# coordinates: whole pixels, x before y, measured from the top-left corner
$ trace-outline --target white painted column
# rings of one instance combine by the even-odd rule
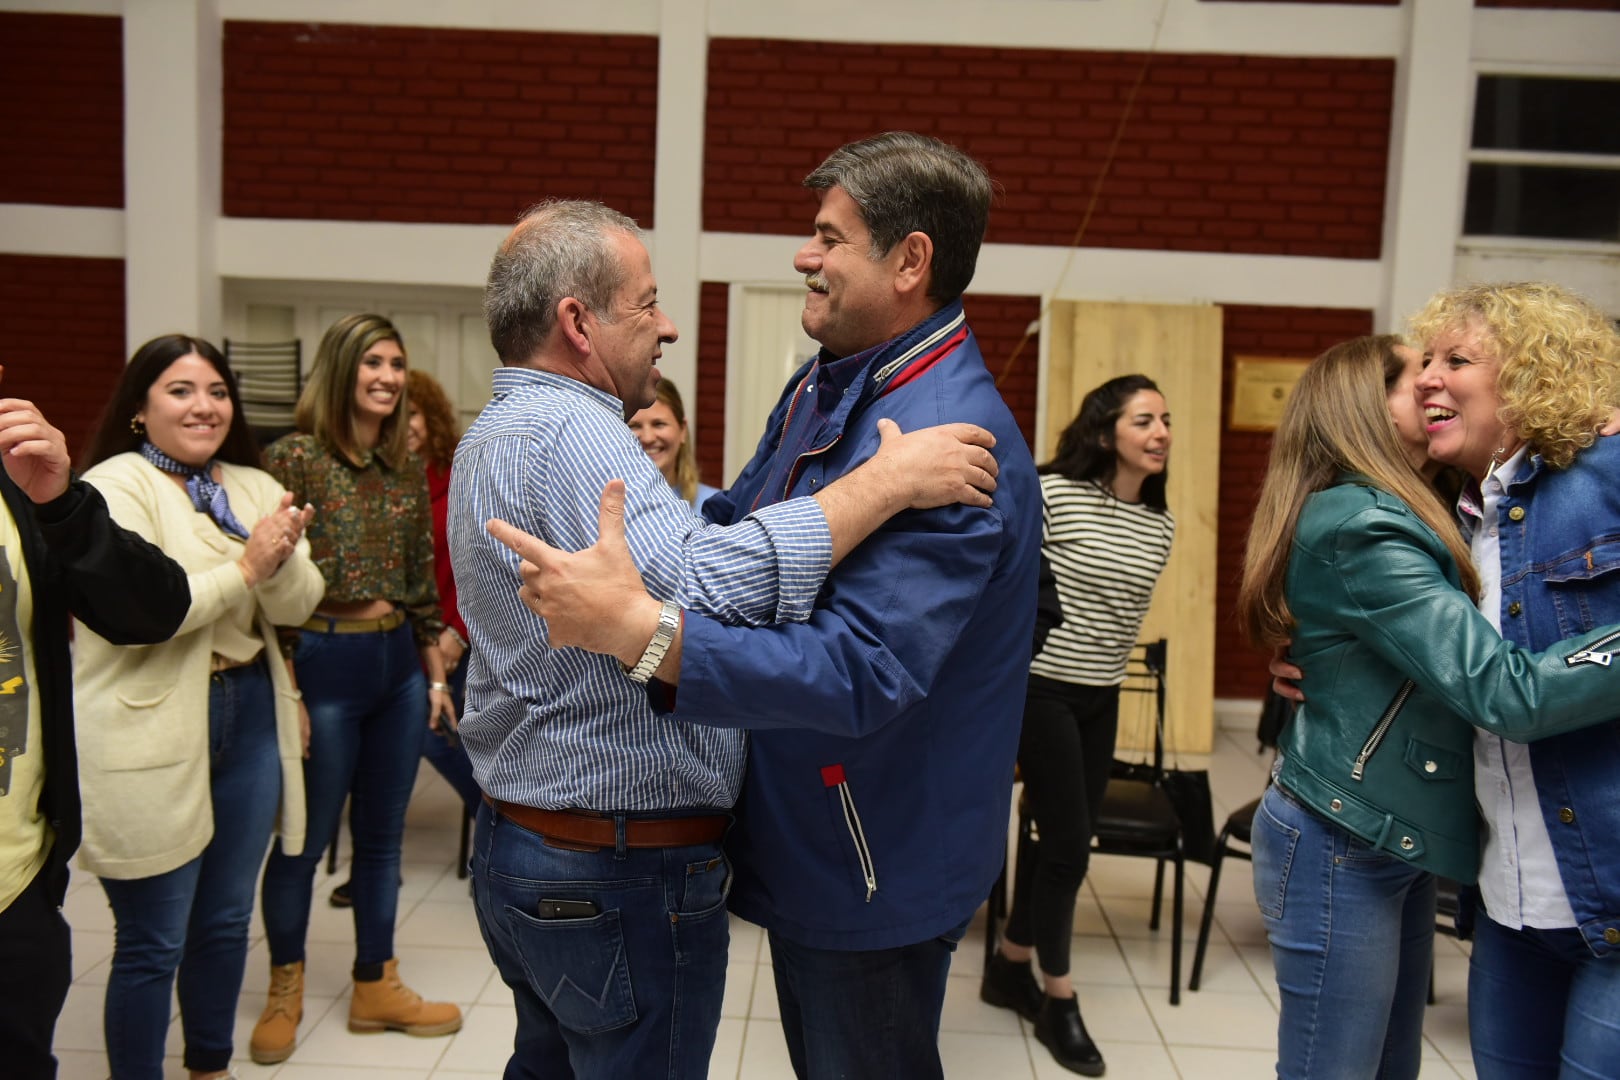
[[[1461,232],[1473,96],[1473,73],[1470,60],[1474,9],[1472,0],[1425,0],[1403,4],[1408,32],[1396,66],[1383,256],[1385,286],[1375,317],[1375,330],[1402,330],[1405,322],[1436,291],[1452,283],[1456,241]]]
[[[221,22],[217,0],[127,0],[124,13],[126,333],[130,350],[161,332],[188,332],[217,341],[221,331],[221,281],[216,267],[215,228],[221,207],[222,91]]]
[[[654,234],[653,267],[658,283],[661,306],[678,327],[682,340],[664,353],[659,369],[679,386],[690,417],[696,410],[696,344],[700,301],[699,251],[702,228],[702,185],[707,56],[707,0],[659,0],[659,64],[654,199]]]

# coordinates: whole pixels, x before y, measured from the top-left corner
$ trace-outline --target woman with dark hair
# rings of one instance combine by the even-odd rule
[[[1032,662],[1018,762],[1040,838],[1034,867],[1019,867],[1004,938],[982,977],[980,999],[1021,1013],[1061,1066],[1082,1075],[1101,1076],[1105,1065],[1081,1018],[1069,970],[1074,905],[1088,866],[1094,821],[1107,786],[1118,725],[1119,688],[1157,580],[1169,555],[1175,525],[1165,495],[1171,432],[1166,402],[1153,382],[1143,375],[1113,378],[1087,394],[1074,421],[1062,432],[1054,459],[1040,467],[1044,509],[1043,553],[1054,571],[1062,609],[1062,623],[1051,630]],[[1045,986],[1037,985],[1028,967],[1032,953],[1038,953]]]
[[[294,414],[298,431],[268,448],[265,467],[300,498],[314,503],[321,511],[309,535],[315,561],[327,579],[326,596],[313,617],[299,625],[292,656],[311,719],[311,742],[304,773],[310,836],[316,841],[299,852],[277,844],[263,874],[263,911],[271,962],[270,995],[250,1042],[253,1061],[270,1065],[291,1056],[302,1014],[304,962],[313,880],[323,847],[334,838],[345,801],[349,802],[354,848],[351,881],[356,942],[349,1029],[355,1032],[399,1030],[418,1036],[446,1035],[461,1028],[461,1011],[453,1004],[426,1002],[401,982],[393,949],[404,820],[422,746],[421,725],[455,724],[439,641],[444,626],[436,589],[431,508],[425,474],[407,448],[406,356],[399,331],[382,315],[360,314],[343,317],[326,331]]]
[[[1457,523],[1423,475],[1425,414],[1412,395],[1423,361],[1385,336],[1355,339],[1329,349],[1308,367],[1284,409],[1249,537],[1238,607],[1239,623],[1253,643],[1272,647],[1291,638],[1305,699],[1282,735],[1273,783],[1262,799],[1253,826],[1254,882],[1280,988],[1279,1078],[1417,1077],[1434,932],[1435,874],[1472,883],[1478,866],[1480,831],[1474,795],[1471,724],[1520,743],[1605,720],[1620,689],[1620,665],[1610,665],[1616,626],[1603,627],[1535,654],[1504,640],[1473,605],[1483,587]]]
[[[677,386],[668,378],[659,378],[657,385],[655,402],[628,418],[628,425],[641,443],[643,449],[658,467],[668,483],[687,502],[698,510],[718,489],[702,483],[699,477],[683,401]]]
[[[115,522],[153,542],[188,572],[190,611],[171,641],[140,647],[114,645],[82,626],[75,647],[75,689],[84,826],[81,863],[99,876],[115,916],[115,945],[105,1000],[105,1043],[114,1080],[160,1078],[177,973],[185,1062],[194,1080],[228,1076],[235,1012],[244,970],[255,881],[274,826],[288,849],[304,847],[303,744],[297,691],[278,650],[276,624],[299,623],[313,612],[324,587],[303,535],[312,511],[292,509],[292,497],[264,471],[241,409],[236,383],[223,357],[205,340],[170,334],[142,345],[125,369],[87,452],[85,479],[104,495]]]

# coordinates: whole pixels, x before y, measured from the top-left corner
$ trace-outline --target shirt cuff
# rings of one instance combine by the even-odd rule
[[[759,523],[776,553],[779,578],[776,622],[803,622],[810,617],[822,587],[831,569],[832,539],[825,515],[819,503],[813,497],[800,497],[752,511],[747,517]]]

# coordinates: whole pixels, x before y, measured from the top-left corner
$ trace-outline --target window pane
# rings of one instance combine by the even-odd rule
[[[1474,116],[1473,146],[1477,149],[1505,149],[1620,154],[1620,80],[1539,78],[1519,76],[1480,76]]]
[[[1464,231],[1471,235],[1518,236],[1620,242],[1620,170],[1609,170],[1498,165],[1477,162],[1470,165]]]

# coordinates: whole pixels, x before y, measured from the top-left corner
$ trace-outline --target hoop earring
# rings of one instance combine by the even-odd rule
[[[143,421],[137,416],[132,416],[129,423],[129,427],[132,433],[143,438],[146,434],[146,428]]]

